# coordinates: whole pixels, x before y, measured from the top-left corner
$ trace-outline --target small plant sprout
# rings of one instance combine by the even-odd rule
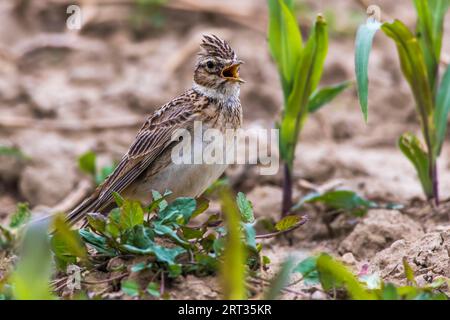
[[[284,107],[281,121],[278,125],[280,132],[280,154],[284,164],[284,172],[282,214],[287,216],[292,206],[292,184],[293,164],[298,137],[309,113],[317,111],[350,85],[350,82],[344,82],[337,85],[316,90],[321,78],[324,63],[328,49],[328,36],[327,25],[322,15],[318,15],[311,30],[308,40],[303,44],[302,36],[295,17],[292,0],[269,0],[269,21],[268,40],[271,53],[277,65],[283,91]]]
[[[395,42],[402,72],[411,89],[415,100],[417,114],[420,121],[422,136],[425,143],[425,148],[417,137],[410,133],[403,134],[398,141],[399,148],[415,167],[424,192],[428,201],[434,200],[435,204],[439,204],[437,160],[440,154],[445,137],[447,126],[447,119],[450,108],[450,71],[448,66],[442,77],[439,76],[439,64],[440,60],[444,17],[450,5],[450,0],[437,0],[433,1],[419,0],[413,0],[417,13],[417,25],[415,33],[411,32],[404,23],[398,20],[382,23],[370,17],[365,25],[360,26],[356,36],[355,68],[356,72],[359,98],[362,112],[366,121],[368,116],[368,61],[374,35],[380,29]]]

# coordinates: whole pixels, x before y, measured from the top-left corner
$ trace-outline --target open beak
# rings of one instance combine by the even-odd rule
[[[221,76],[226,79],[231,81],[235,81],[240,83],[244,83],[245,81],[239,77],[239,69],[240,65],[244,63],[243,61],[239,60],[239,61],[228,66],[223,69],[221,73]]]

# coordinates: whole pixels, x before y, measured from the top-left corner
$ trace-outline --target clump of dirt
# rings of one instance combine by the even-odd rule
[[[176,290],[171,290],[170,293],[172,299],[204,300],[211,299],[219,299],[220,297],[221,287],[217,278],[212,276],[206,277],[196,277],[192,275],[188,275],[185,277],[178,278],[173,285],[176,287]]]
[[[401,239],[409,240],[413,240],[423,236],[423,230],[420,225],[399,211],[395,210],[390,210],[378,209],[376,210],[370,210],[366,217],[361,221],[342,243],[339,247],[339,252],[343,253],[350,252],[360,259],[369,259],[382,249],[386,248],[394,242]]]
[[[437,232],[431,232],[414,239],[409,240],[402,239],[395,242],[388,248],[377,253],[371,264],[371,268],[387,281],[402,284],[406,284],[402,259],[405,258],[415,273],[415,279],[419,285],[430,283],[439,276],[450,277],[450,227],[446,227],[445,231]]]

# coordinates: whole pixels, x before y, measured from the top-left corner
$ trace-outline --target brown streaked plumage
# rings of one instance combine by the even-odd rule
[[[201,46],[203,50],[199,55],[195,66],[193,87],[155,111],[145,122],[128,151],[123,157],[114,172],[96,189],[94,193],[69,214],[68,221],[73,224],[82,219],[90,212],[98,212],[105,213],[114,206],[113,191],[127,198],[134,199],[147,203],[151,201],[151,191],[156,190],[160,192],[171,189],[173,198],[183,196],[198,197],[213,182],[222,174],[227,165],[222,164],[174,164],[171,159],[171,151],[180,141],[173,141],[173,134],[179,129],[186,129],[192,133],[195,121],[201,121],[204,129],[214,128],[222,131],[226,128],[237,128],[241,126],[242,120],[242,110],[239,98],[239,88],[243,80],[239,78],[238,70],[242,61],[238,60],[236,55],[232,48],[224,41],[215,36],[204,36]]]

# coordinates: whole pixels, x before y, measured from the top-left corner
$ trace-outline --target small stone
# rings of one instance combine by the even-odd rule
[[[325,300],[327,299],[327,295],[324,292],[320,291],[316,290],[318,291],[316,291],[311,295],[311,299],[314,300]]]
[[[344,262],[346,264],[351,266],[356,265],[357,262],[354,256],[351,252],[346,252],[341,258],[342,262]]]

